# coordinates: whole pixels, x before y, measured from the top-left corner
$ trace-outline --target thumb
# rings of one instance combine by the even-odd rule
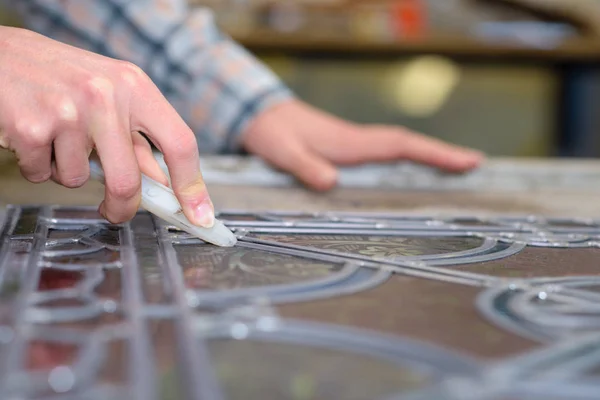
[[[298,143],[291,143],[290,145],[281,147],[276,155],[268,155],[263,156],[267,162],[291,174],[301,182],[313,190],[324,191],[330,189],[336,185],[337,181],[337,169],[331,163],[321,156]]]

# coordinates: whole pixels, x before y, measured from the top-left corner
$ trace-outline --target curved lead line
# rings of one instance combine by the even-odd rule
[[[109,225],[115,227],[122,227],[124,224],[113,224],[108,221],[104,219],[99,219],[73,218],[74,219],[66,218],[56,218],[38,217],[38,219],[42,220],[51,225],[56,225],[61,226],[68,230],[70,226],[84,226],[88,227],[91,225],[95,226],[98,225]]]
[[[585,277],[571,278],[560,278],[550,279],[546,278],[524,281],[525,285],[517,290],[510,290],[510,285],[493,287],[481,293],[476,300],[476,306],[484,316],[504,329],[522,336],[538,341],[546,342],[560,335],[555,329],[566,328],[577,326],[584,328],[597,327],[597,319],[565,316],[558,316],[554,314],[545,321],[542,316],[543,309],[537,309],[529,301],[543,291],[547,291],[551,296],[564,296],[556,298],[565,300],[572,304],[577,301],[577,297],[585,293],[563,287],[569,285],[581,285],[600,281],[600,277],[592,276],[589,280]],[[509,309],[517,313],[506,314],[506,310],[497,310],[497,301],[505,295]],[[591,293],[592,299],[584,298],[585,304],[589,301],[597,301],[597,294]],[[551,331],[547,326],[545,330],[541,327],[547,322],[554,327]]]
[[[359,270],[347,279],[316,287],[299,288],[294,290],[270,290],[251,292],[240,292],[230,293],[227,291],[220,293],[205,293],[201,294],[197,292],[199,304],[203,306],[212,305],[217,305],[228,302],[237,303],[244,302],[257,297],[264,297],[274,304],[280,304],[284,303],[313,301],[319,299],[323,299],[355,293],[375,287],[385,282],[393,274],[389,271],[383,270],[368,271],[370,270]]]
[[[103,247],[88,247],[90,248],[83,249],[61,250],[49,250],[47,249],[42,251],[42,257],[52,258],[65,257],[81,255],[87,255],[95,253],[103,250]]]
[[[492,286],[478,294],[475,300],[475,305],[477,309],[486,319],[500,328],[517,335],[531,340],[535,342],[550,343],[554,340],[554,337],[543,333],[538,327],[528,326],[528,321],[518,321],[519,317],[508,315],[504,309],[500,310],[498,302],[502,296],[510,296],[511,290],[505,286]]]
[[[32,325],[26,334],[27,338],[36,340],[63,343],[77,344],[82,345],[89,341],[110,342],[110,341],[126,339],[132,336],[132,330],[130,324],[126,322],[118,322],[113,324],[101,326],[91,333],[86,331],[75,328],[57,326],[41,324],[39,325]]]
[[[31,305],[41,305],[47,302],[59,300],[80,299],[89,302],[98,302],[98,297],[93,291],[104,281],[105,275],[102,267],[96,266],[90,266],[84,269],[85,273],[84,278],[73,287],[71,288],[64,288],[49,290],[42,292],[34,292],[30,297]]]
[[[246,334],[242,340],[259,340],[271,343],[279,343],[329,349],[365,356],[380,360],[386,360],[400,367],[407,367],[433,377],[441,378],[447,375],[455,375],[478,376],[481,366],[477,360],[454,351],[422,341],[380,333],[376,333],[365,329],[342,327],[330,324],[279,318],[275,324],[247,324]],[[231,328],[234,323],[228,323],[212,325],[212,329],[204,332],[206,339],[218,339],[229,338],[234,339]]]
[[[490,370],[491,372],[490,378],[499,377],[505,380],[510,380],[519,382],[526,382],[531,379],[535,380],[539,376],[547,371],[551,371],[556,368],[560,369],[564,363],[575,362],[585,356],[591,351],[598,351],[600,348],[600,337],[596,334],[585,334],[583,335],[575,335],[568,338],[562,339],[541,349],[538,349],[496,362]]]
[[[47,308],[35,306],[27,309],[24,316],[25,320],[29,323],[37,323],[41,324],[54,323],[79,322],[78,321],[91,319],[102,315],[106,309],[106,302],[98,301],[85,306],[59,307]]]
[[[554,313],[534,304],[532,300],[538,297],[538,291],[526,291],[511,297],[507,304],[509,309],[520,318],[525,320],[529,323],[538,326],[541,331],[542,327],[546,333],[555,337],[559,337],[563,335],[564,330],[596,328],[600,327],[600,318],[586,317],[567,316]]]
[[[345,280],[347,280],[356,273],[359,267],[348,262],[347,268],[345,268],[338,274],[333,274],[325,278],[304,282],[289,284],[268,285],[260,287],[233,289],[229,289],[221,292],[217,291],[201,290],[193,290],[199,300],[200,304],[213,303],[220,301],[229,301],[236,298],[259,297],[267,297],[275,302],[279,303],[280,297],[286,293],[292,293],[299,297],[321,298],[322,288],[343,286]]]
[[[50,261],[41,261],[38,265],[42,268],[49,268],[62,271],[75,272],[80,272],[85,271],[90,268],[95,268],[99,267],[105,270],[118,269],[122,267],[122,263],[120,261],[116,261],[107,263],[96,263],[92,264],[74,263],[70,264],[62,263],[58,263]]]
[[[16,372],[11,372],[5,379],[0,386],[0,398],[5,399],[29,399],[33,398],[38,399],[46,393],[53,392],[48,382],[48,375],[47,371],[18,371]],[[63,400],[59,398],[58,400]]]
[[[341,284],[334,287],[311,291],[307,293],[289,294],[275,294],[273,301],[275,303],[286,303],[311,301],[319,299],[333,298],[333,297],[349,295],[369,290],[378,286],[386,282],[391,277],[392,273],[382,269],[383,270],[374,271],[371,277],[366,280],[361,280],[355,283],[349,284]]]
[[[386,259],[376,259],[372,257],[363,256],[352,254],[313,248],[290,244],[271,241],[247,237],[238,239],[242,242],[248,242],[296,250],[321,254],[337,258],[341,260],[357,260],[363,262],[362,266],[367,266],[373,268],[377,268],[385,265],[395,269],[394,272],[402,273],[407,270],[413,270],[420,271],[431,274],[430,276],[445,277],[474,282],[476,286],[481,286],[481,282],[485,282],[498,279],[490,276],[450,269],[436,268],[425,263],[411,261],[403,262],[396,262]]]
[[[238,297],[261,296],[275,296],[282,293],[288,292],[292,293],[303,292],[309,293],[315,291],[319,291],[320,287],[335,286],[342,283],[353,275],[359,270],[360,266],[354,263],[345,262],[341,270],[328,275],[322,278],[318,278],[300,282],[287,284],[277,284],[248,288],[230,289],[221,292],[217,291],[203,290],[194,290],[200,299],[210,297],[212,302],[218,299],[226,299]]]
[[[530,382],[516,382],[514,388],[506,393],[507,398],[524,398],[530,400],[598,400],[598,393],[600,393],[600,387],[596,384],[589,382],[576,381],[572,382],[557,382],[554,380],[541,380]]]
[[[523,243],[513,243],[507,248],[499,251],[491,252],[484,254],[476,254],[466,257],[453,258],[428,261],[429,264],[433,266],[456,266],[458,269],[462,265],[487,262],[503,259],[516,254],[520,252],[528,246]],[[486,279],[496,280],[498,278],[488,275],[480,274],[481,277],[486,277]]]
[[[600,348],[591,349],[578,357],[560,364],[536,376],[535,381],[542,379],[558,381],[568,381],[580,376],[585,376],[592,371],[600,366]],[[596,380],[596,385],[597,393],[600,393],[600,385]]]
[[[29,300],[31,306],[40,305],[44,303],[59,300],[65,300],[80,299],[81,294],[80,290],[75,288],[68,288],[66,289],[60,289],[42,292],[36,292],[31,295]]]

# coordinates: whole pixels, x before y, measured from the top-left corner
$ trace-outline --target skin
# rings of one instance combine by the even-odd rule
[[[164,184],[169,183],[153,156],[150,145],[138,132],[144,132],[163,153],[170,172],[173,190],[179,201],[187,218],[197,225],[210,227],[214,220],[214,210],[201,174],[197,144],[194,134],[141,69],[129,63],[108,58],[54,41],[31,31],[0,26],[0,145],[16,153],[21,172],[28,181],[39,183],[51,179],[69,188],[81,187],[89,178],[89,156],[94,149],[102,164],[106,179],[105,197],[98,210],[109,222],[120,223],[130,220],[139,208],[141,197],[141,172]]]
[[[132,219],[140,205],[141,172],[166,185],[168,180],[153,157],[149,143],[139,132],[144,133],[163,154],[171,176],[171,186],[189,220],[196,225],[210,227],[214,221],[214,209],[200,171],[198,146],[194,134],[143,71],[133,64],[109,58],[64,44],[27,30],[0,26],[0,146],[15,152],[23,176],[31,182],[40,183],[50,179],[69,188],[81,187],[89,178],[89,158],[92,151],[96,153],[104,169],[106,180],[105,197],[98,210],[110,222],[121,223]],[[259,114],[240,137],[241,145],[248,151],[261,157],[273,166],[291,174],[308,187],[317,190],[329,190],[337,183],[337,166],[407,159],[455,172],[463,172],[478,167],[484,157],[479,152],[451,145],[398,127],[354,124],[337,118],[294,99],[272,107]]]
[[[452,145],[433,138],[412,132],[404,127],[355,124],[338,118],[317,109],[301,101],[294,99],[273,107],[264,112],[255,119],[241,137],[241,143],[248,151],[261,157],[275,167],[292,174],[310,188],[320,191],[328,190],[334,187],[337,181],[337,166],[353,165],[371,162],[383,162],[401,160],[409,160],[439,168],[451,172],[464,172],[475,168],[481,164],[483,156],[480,152]]]

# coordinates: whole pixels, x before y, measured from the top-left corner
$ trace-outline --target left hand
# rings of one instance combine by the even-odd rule
[[[450,172],[463,172],[478,167],[484,156],[476,151],[452,145],[436,139],[415,133],[401,127],[370,125],[359,125],[342,120],[316,109],[298,100],[291,100],[266,110],[255,119],[241,137],[242,144],[248,152],[258,155],[273,166],[293,175],[310,188],[317,190],[328,190],[335,186],[337,181],[337,165],[351,165],[372,162],[384,162],[404,159],[436,167]]]

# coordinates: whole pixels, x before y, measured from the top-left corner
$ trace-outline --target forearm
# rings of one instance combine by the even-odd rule
[[[55,39],[114,58],[130,61],[142,67],[196,133],[201,151],[206,152],[234,151],[238,149],[237,139],[252,119],[265,108],[288,98],[292,95],[275,75],[241,47],[220,32],[216,26],[211,12],[202,8],[190,10],[186,0],[77,0],[22,0],[10,3],[23,16],[26,27]]]

